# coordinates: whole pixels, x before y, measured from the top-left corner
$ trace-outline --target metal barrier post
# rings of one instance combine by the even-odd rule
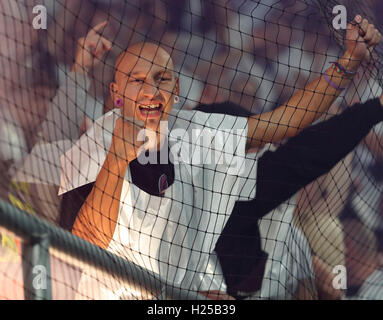
[[[24,289],[25,299],[28,300],[51,300],[52,298],[51,278],[50,267],[50,255],[49,251],[50,241],[48,234],[34,234],[28,238],[28,242],[22,244]]]

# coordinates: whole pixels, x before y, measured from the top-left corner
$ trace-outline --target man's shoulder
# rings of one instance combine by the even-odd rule
[[[172,130],[181,128],[187,130],[194,129],[198,127],[208,126],[209,114],[197,110],[193,110],[177,109],[179,110],[174,110],[169,114],[168,121],[169,129]]]
[[[232,129],[236,118],[246,118],[251,115],[251,113],[231,102],[223,102],[225,103],[205,104],[201,104],[192,110],[182,109],[173,109],[168,118],[170,129],[182,128],[187,129],[191,129],[208,127],[213,129],[218,128]]]
[[[76,141],[71,148],[67,150],[60,160],[61,166],[60,184],[59,195],[87,184],[95,181],[107,155],[107,151],[111,144],[114,125],[119,113],[114,110],[112,110],[96,121],[91,128]]]

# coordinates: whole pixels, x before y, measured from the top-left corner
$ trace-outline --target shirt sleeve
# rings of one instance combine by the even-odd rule
[[[80,128],[85,115],[91,119],[94,120],[102,116],[102,112],[103,104],[96,100],[87,93],[90,85],[90,81],[87,75],[73,72],[70,72],[64,84],[58,89],[57,93],[52,102],[46,118],[42,124],[39,136],[40,139],[46,142],[50,142],[69,139],[70,140],[75,140],[79,138]]]
[[[60,161],[60,182],[59,195],[87,184],[96,181],[98,175],[107,156],[108,151],[110,147],[115,123],[120,114],[119,110],[116,109],[109,112],[95,122],[91,128],[85,133],[81,137],[74,145],[61,156]]]

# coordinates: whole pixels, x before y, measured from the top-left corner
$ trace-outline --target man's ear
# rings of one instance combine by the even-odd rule
[[[178,96],[179,96],[180,91],[179,78],[176,78],[175,90],[174,94]]]
[[[115,104],[115,101],[119,98],[121,99],[120,95],[118,93],[118,87],[116,83],[115,82],[111,82],[110,85],[110,95],[112,99],[112,100]]]

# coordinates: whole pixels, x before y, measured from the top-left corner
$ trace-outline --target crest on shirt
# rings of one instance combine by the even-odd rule
[[[162,174],[159,179],[158,184],[159,192],[160,194],[164,194],[166,190],[168,187],[168,183],[167,176],[166,174]]]

